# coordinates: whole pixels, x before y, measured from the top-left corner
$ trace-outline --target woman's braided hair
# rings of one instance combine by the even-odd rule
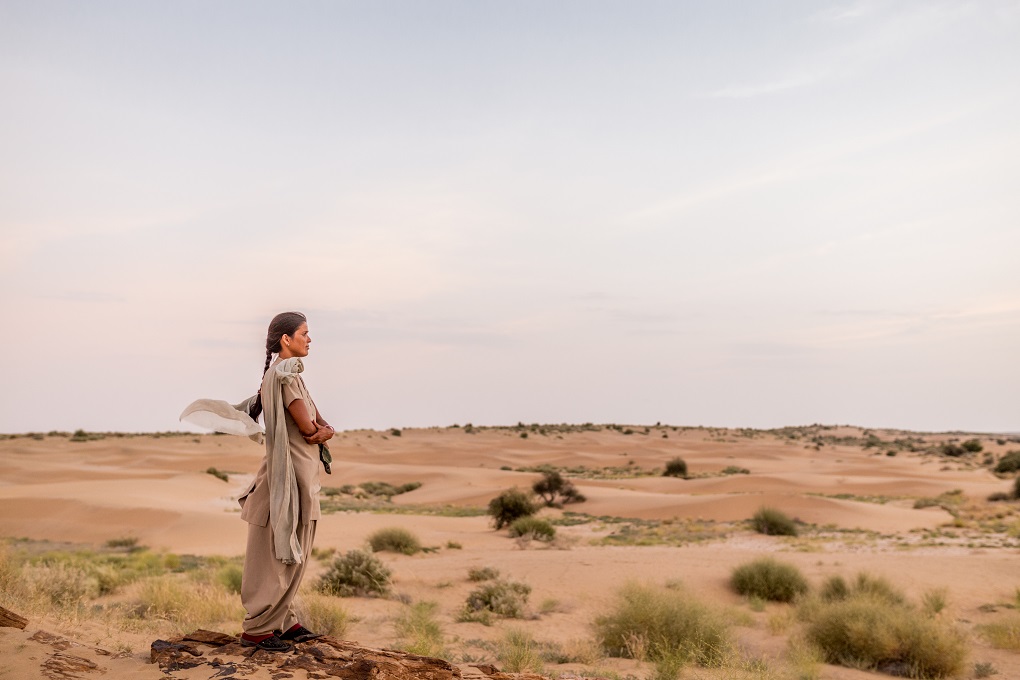
[[[270,323],[266,340],[266,356],[263,377],[270,366],[273,354],[278,354],[281,350],[281,340],[283,335],[293,336],[301,325],[307,322],[306,316],[299,312],[285,312],[276,315]],[[249,411],[250,418],[257,421],[263,411],[261,390]]]

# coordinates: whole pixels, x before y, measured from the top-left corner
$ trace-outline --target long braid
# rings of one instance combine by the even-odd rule
[[[257,421],[263,410],[261,388],[260,388],[255,401],[250,409],[249,414],[252,419]],[[266,351],[266,356],[265,365],[263,373],[263,378],[266,373],[271,363],[272,353],[268,348]]]
[[[270,367],[273,353],[279,353],[281,349],[280,343],[283,335],[293,335],[299,326],[307,321],[305,315],[298,312],[286,312],[277,315],[270,324],[266,342],[266,359],[263,374],[263,378]],[[252,419],[257,421],[263,410],[261,388],[256,399],[249,410],[249,414]]]

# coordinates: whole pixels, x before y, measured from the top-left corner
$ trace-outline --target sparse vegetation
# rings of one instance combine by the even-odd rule
[[[528,631],[521,628],[513,627],[506,630],[497,645],[497,657],[504,673],[520,673],[528,671],[535,673],[541,673],[543,669],[542,661],[537,644]]]
[[[343,606],[333,597],[312,591],[306,591],[300,597],[297,608],[301,622],[309,629],[321,634],[343,638],[354,620]]]
[[[1005,454],[1002,458],[1000,458],[994,469],[995,472],[1001,474],[1008,474],[1020,471],[1020,450],[1011,450]]]
[[[1011,613],[996,621],[977,626],[978,631],[993,647],[1013,651],[1020,651],[1020,614]]]
[[[368,537],[368,542],[373,552],[380,552],[384,551],[400,553],[407,555],[412,555],[422,551],[422,546],[418,537],[408,530],[401,527],[390,527],[377,530]]]
[[[438,658],[448,658],[449,654],[445,648],[444,637],[441,626],[436,617],[438,603],[422,601],[408,606],[397,617],[395,623],[395,631],[398,642],[397,648],[413,654]]]
[[[359,550],[352,550],[336,558],[329,569],[321,578],[318,585],[318,590],[325,594],[343,597],[358,596],[379,596],[388,594],[392,572],[379,560],[369,553]]]
[[[755,513],[751,520],[752,527],[759,533],[768,535],[797,536],[799,532],[794,521],[781,511],[775,508],[763,506]]]
[[[227,473],[220,471],[214,467],[209,467],[206,471],[206,473],[218,478],[225,482],[229,482],[229,478]]]
[[[676,660],[704,665],[716,665],[725,657],[730,645],[729,631],[725,619],[682,589],[668,589],[631,583],[619,590],[617,602],[609,612],[596,618],[594,624],[597,641],[609,655],[670,663]]]
[[[531,592],[531,587],[524,583],[505,580],[494,580],[485,583],[470,593],[467,598],[460,620],[467,621],[479,621],[487,624],[491,615],[507,618],[523,618],[526,605]]]
[[[535,494],[542,498],[546,506],[560,508],[565,504],[582,502],[586,500],[585,496],[579,492],[571,481],[563,477],[559,471],[554,470],[543,472],[542,478],[535,482],[532,487]]]
[[[733,572],[731,578],[731,585],[737,593],[749,597],[758,597],[768,601],[789,602],[808,591],[808,582],[795,566],[767,557],[737,567]]]
[[[474,582],[479,582],[496,579],[500,574],[499,570],[491,567],[483,567],[479,568],[470,568],[468,574],[468,580]]]
[[[492,518],[495,528],[498,530],[513,523],[517,519],[535,514],[538,509],[531,496],[517,487],[513,487],[502,492],[490,501],[488,508],[488,513]]]
[[[675,457],[667,462],[664,469],[663,476],[687,478],[688,474],[688,467],[686,461],[679,457]]]
[[[508,534],[512,537],[521,537],[546,542],[552,541],[555,536],[556,530],[548,521],[532,516],[526,516],[513,521],[510,526]]]
[[[966,653],[964,640],[960,632],[948,624],[919,612],[902,594],[883,580],[860,574],[852,587],[841,579],[831,579],[823,590],[821,600],[805,604],[802,611],[807,623],[806,638],[821,650],[827,662],[867,670],[875,670],[918,678],[946,678],[962,672]]]

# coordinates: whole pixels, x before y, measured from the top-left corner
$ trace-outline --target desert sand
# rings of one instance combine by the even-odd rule
[[[641,426],[580,428],[550,426],[542,428],[442,428],[343,432],[333,441],[333,475],[321,474],[324,491],[367,482],[422,483],[418,489],[392,498],[392,504],[413,508],[483,508],[497,493],[514,485],[527,489],[540,476],[533,468],[547,464],[563,470],[588,499],[565,510],[601,518],[559,527],[555,544],[523,543],[493,529],[487,516],[330,511],[346,494],[323,495],[324,514],[317,531],[316,548],[343,551],[363,547],[367,536],[381,527],[405,526],[436,551],[410,556],[378,553],[394,572],[394,590],[406,599],[435,601],[452,648],[479,654],[470,641],[496,639],[507,625],[525,626],[536,639],[564,643],[589,637],[591,620],[611,602],[619,586],[632,579],[660,584],[677,580],[707,600],[748,612],[750,623],[735,630],[742,653],[781,659],[787,634],[771,634],[765,622],[785,605],[769,605],[764,612],[754,611],[727,586],[732,568],[767,553],[798,566],[815,586],[835,573],[850,577],[862,570],[887,578],[914,598],[933,588],[947,588],[949,604],[945,613],[967,630],[994,618],[1020,585],[1017,502],[988,503],[988,494],[1010,490],[1012,482],[993,476],[987,463],[1020,444],[1003,436],[952,434],[931,435],[842,427],[759,432],[755,431]],[[243,554],[246,530],[235,500],[250,481],[263,456],[263,448],[247,439],[223,435],[111,436],[93,441],[72,441],[66,436],[15,437],[0,441],[0,538],[101,547],[112,539],[131,538],[150,549],[180,554],[233,556]],[[73,626],[45,617],[33,619],[24,631],[0,627],[0,654],[11,678],[36,677],[41,651],[25,641],[36,631],[47,628],[92,645],[121,646],[132,651],[116,659],[96,655],[106,678],[164,677],[148,660],[148,638],[127,632],[99,631],[80,621]],[[492,626],[455,621],[471,585],[465,576],[471,567],[496,566],[503,575],[532,585],[531,605],[556,600],[547,612],[524,621],[501,621]],[[357,619],[347,636],[368,646],[387,647],[394,643],[392,620],[403,604],[395,599],[346,598],[343,602]],[[775,507],[806,524],[801,537],[762,536],[745,522],[762,505]],[[994,664],[1001,678],[1020,678],[1020,656],[993,648],[973,632],[968,668],[979,662]],[[929,450],[940,443],[974,438],[980,438],[984,451],[952,459]],[[610,537],[651,525],[674,536],[666,544],[636,545],[637,541]],[[915,510],[915,502],[952,491],[968,513],[963,521],[937,505]],[[881,677],[875,674],[823,664],[820,677],[830,679]],[[665,462],[679,455],[688,463],[689,480],[661,476]],[[630,660],[612,660],[609,667],[621,675],[647,676],[647,667]],[[327,564],[312,559],[306,583],[312,584]],[[541,517],[560,518],[564,510],[544,509]],[[204,471],[211,467],[228,474],[226,482]],[[550,676],[574,667],[545,667]],[[744,468],[748,473],[722,474],[727,467]],[[1000,513],[999,524],[980,520]],[[868,436],[882,441],[865,447]]]

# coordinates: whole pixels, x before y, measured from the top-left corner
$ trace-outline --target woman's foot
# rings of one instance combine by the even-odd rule
[[[241,641],[242,645],[256,648],[272,652],[290,652],[293,648],[291,644],[283,640],[275,633],[267,635],[250,635],[244,632],[241,636]]]
[[[312,632],[298,623],[293,626],[285,632],[279,634],[280,639],[286,641],[292,641],[298,643],[307,641],[321,637],[321,635]]]

